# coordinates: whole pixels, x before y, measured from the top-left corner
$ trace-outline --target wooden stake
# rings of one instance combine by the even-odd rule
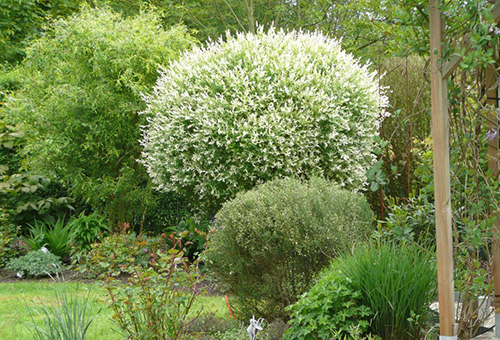
[[[492,267],[494,283],[495,307],[495,316],[496,321],[495,330],[496,338],[500,337],[500,324],[498,324],[500,311],[500,242],[498,236],[500,229],[500,218],[498,210],[491,213],[496,214],[497,218],[493,231],[494,235],[492,247],[493,259]],[[487,125],[488,131],[497,131],[495,138],[489,139],[488,142],[488,167],[491,172],[492,176],[498,180],[499,171],[498,156],[499,141],[498,132],[498,115],[496,111],[491,111]],[[499,87],[496,85],[497,75],[494,67],[490,65],[486,68],[485,77],[485,83],[487,90],[486,94],[487,98],[486,103],[498,108]]]
[[[429,12],[430,16],[431,77],[432,115],[432,127],[434,162],[435,207],[436,213],[436,235],[438,266],[438,291],[440,326],[440,339],[457,339],[453,329],[454,319],[454,298],[453,263],[450,180],[449,139],[447,95],[447,87],[446,80],[443,76],[439,62],[442,56],[442,43],[444,39],[444,25],[440,8],[439,0],[430,0]]]

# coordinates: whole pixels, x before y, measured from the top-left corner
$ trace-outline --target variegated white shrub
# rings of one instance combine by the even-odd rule
[[[162,72],[152,95],[146,98],[148,122],[143,131],[144,161],[150,175],[159,189],[186,194],[212,214],[226,200],[234,196],[236,192],[251,188],[258,183],[277,178],[321,176],[338,182],[342,187],[357,188],[363,185],[365,171],[372,156],[372,137],[377,133],[381,111],[386,104],[386,98],[380,94],[376,73],[370,71],[368,65],[362,65],[353,56],[342,51],[339,42],[317,33],[271,31],[265,33],[261,31],[256,35],[241,34],[186,53]]]

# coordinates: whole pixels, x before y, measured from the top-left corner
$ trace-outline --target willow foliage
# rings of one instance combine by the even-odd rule
[[[267,32],[260,31],[256,34],[241,34],[186,53],[162,72],[152,95],[147,98],[148,107],[146,111],[149,121],[143,132],[144,163],[154,183],[163,190],[187,194],[206,208],[209,213],[214,213],[221,203],[234,196],[238,191],[247,190],[262,182],[277,178],[321,176],[337,182],[345,188],[358,188],[363,185],[365,173],[373,146],[372,137],[377,133],[379,116],[387,100],[380,93],[376,76],[367,65],[361,65],[353,56],[342,51],[338,41],[326,37],[320,33],[286,32],[271,29]]]

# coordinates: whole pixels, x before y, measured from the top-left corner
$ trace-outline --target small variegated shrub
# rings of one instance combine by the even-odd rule
[[[317,33],[271,31],[265,33],[260,30],[256,35],[242,34],[188,52],[162,72],[152,94],[146,98],[148,123],[143,132],[144,162],[153,181],[159,189],[181,193],[192,198],[213,214],[222,203],[240,191],[247,190],[262,182],[277,178],[320,176],[332,180],[349,189],[356,189],[363,185],[365,171],[372,156],[372,137],[377,133],[379,118],[386,103],[386,97],[380,94],[376,74],[349,54],[342,51],[339,42]]]

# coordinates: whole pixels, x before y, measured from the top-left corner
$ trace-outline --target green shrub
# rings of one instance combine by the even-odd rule
[[[7,122],[2,105],[2,101],[0,97],[0,206],[7,213],[10,223],[23,227],[32,223],[37,219],[44,219],[63,214],[72,208],[68,197],[63,197],[64,193],[54,190],[55,185],[47,177],[26,169],[26,156],[23,152],[26,141],[25,127],[21,124],[13,126]],[[3,95],[0,82],[0,96],[5,95],[10,92],[7,88]]]
[[[147,97],[149,122],[143,138],[145,165],[153,181],[160,189],[186,195],[194,202],[200,202],[207,213],[215,213],[222,203],[231,198],[238,192],[251,189],[257,184],[277,178],[321,176],[335,181],[348,188],[358,188],[365,182],[366,159],[372,159],[373,137],[377,133],[380,108],[385,106],[386,100],[380,93],[375,74],[341,49],[339,43],[318,33],[284,32],[271,29],[267,33],[243,34],[189,52],[168,67],[158,81],[153,95]]]
[[[393,199],[390,204],[384,221],[379,221],[378,232],[378,236],[390,241],[407,242],[418,242],[419,244],[431,247],[435,246],[435,208],[433,204],[426,195],[421,194],[417,196],[412,195],[406,200],[397,205]]]
[[[263,184],[248,192],[239,194],[231,201],[226,203],[216,215],[214,228],[209,237],[209,244],[205,255],[207,267],[212,275],[235,296],[240,312],[247,316],[253,314],[271,321],[276,317],[286,317],[285,307],[295,302],[298,296],[307,290],[318,272],[330,262],[331,258],[350,250],[358,242],[364,240],[370,235],[373,215],[363,196],[338,188],[338,186],[323,179],[313,178],[309,183],[294,179],[276,180]]]
[[[159,15],[151,11],[145,11],[137,15],[125,18],[109,9],[84,7],[75,15],[55,20],[45,34],[30,45],[26,52],[26,58],[22,65],[23,90],[8,96],[5,105],[5,114],[10,124],[23,122],[27,125],[26,154],[33,166],[43,173],[57,178],[68,186],[75,197],[87,202],[96,210],[106,210],[111,226],[124,222],[140,221],[151,200],[149,179],[143,166],[137,162],[142,148],[139,143],[141,125],[145,124],[145,117],[138,114],[146,108],[142,95],[149,92],[158,77],[158,68],[166,65],[180,54],[181,50],[189,48],[193,40],[184,28],[176,27],[166,30],[161,27]]]
[[[0,267],[4,265],[6,265],[5,264],[7,260],[7,256],[6,256],[9,250],[9,245],[11,242],[11,237],[8,233],[4,231],[0,231]]]
[[[362,335],[367,331],[370,319],[373,314],[367,306],[361,304],[361,293],[354,290],[351,286],[348,278],[344,276],[334,265],[329,270],[325,271],[316,284],[307,292],[302,296],[298,302],[288,308],[292,313],[290,323],[290,327],[285,336],[285,340],[299,340],[328,339],[340,337],[345,337],[352,339],[355,333]]]
[[[17,254],[17,251],[14,246],[18,238],[19,228],[10,223],[8,215],[4,209],[0,209],[0,267],[6,264],[9,259]]]
[[[185,255],[192,261],[205,249],[205,247],[209,225],[209,221],[205,220],[198,222],[192,217],[179,222],[179,224],[170,228],[170,231],[178,234],[182,238],[184,246]]]
[[[14,67],[12,67],[7,64],[0,63],[0,110],[4,102],[5,97],[9,92],[19,90],[22,83],[22,79],[19,74],[18,69]]]
[[[432,254],[415,245],[403,243],[399,245],[384,244],[368,247],[361,247],[355,250],[352,256],[343,256],[332,266],[333,270],[338,270],[340,275],[347,279],[352,290],[361,292],[360,305],[368,306],[373,313],[369,329],[372,333],[380,336],[385,340],[401,340],[420,339],[424,332],[430,317],[429,305],[433,302],[436,296],[436,261]]]
[[[180,339],[185,326],[192,317],[191,315],[196,316],[198,311],[194,311],[193,304],[202,291],[200,285],[203,277],[198,270],[197,263],[189,265],[183,253],[181,240],[172,235],[169,239],[169,251],[163,251],[159,250],[151,254],[149,265],[140,267],[133,265],[133,274],[125,285],[120,279],[110,276],[106,281],[107,288],[111,298],[110,305],[114,312],[113,319],[123,331],[127,334],[129,339],[148,340],[169,340]]]
[[[80,261],[77,265],[79,271],[92,277],[109,276],[118,276],[123,273],[131,275],[134,271],[134,266],[144,267],[148,265],[150,260],[151,255],[160,249],[165,249],[166,246],[162,237],[147,237],[143,235],[138,236],[134,233],[129,233],[125,234],[115,234],[107,236],[99,243],[95,243],[91,245],[91,251],[82,254]]]
[[[62,264],[59,257],[49,252],[44,252],[43,250],[29,251],[27,254],[18,258],[11,259],[6,266],[6,269],[17,272],[24,276],[25,275],[29,277],[36,277],[50,275],[59,272]]]
[[[105,233],[110,232],[110,229],[107,224],[106,218],[95,211],[91,215],[87,215],[83,212],[71,219],[68,224],[73,234],[73,240],[78,250],[88,251],[91,250],[91,246],[99,237]]]

